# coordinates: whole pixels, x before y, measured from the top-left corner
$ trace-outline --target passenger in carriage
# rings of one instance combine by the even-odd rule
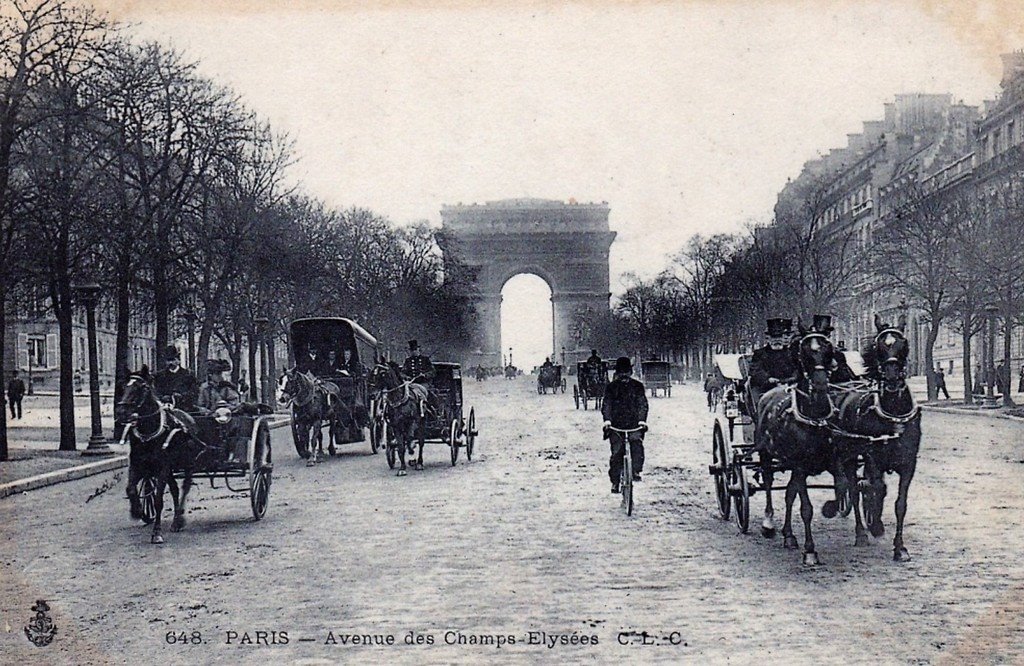
[[[837,347],[837,351],[843,351],[844,353],[834,354],[833,366],[830,370],[830,374],[829,378],[831,383],[841,383],[855,381],[857,377],[848,364],[845,357],[845,342],[840,344],[842,348]],[[831,316],[827,315],[814,315],[811,330],[831,338],[834,328],[831,323]]]
[[[240,393],[232,382],[224,377],[224,373],[230,371],[231,367],[230,362],[224,359],[209,359],[207,363],[207,381],[200,386],[197,404],[197,412],[204,414],[212,413],[223,402],[233,412],[237,411],[242,405]]]
[[[595,367],[599,367],[602,361],[596,349],[592,349],[591,356],[587,359],[586,363],[591,366]]]
[[[541,367],[544,368],[549,368],[554,367],[549,357],[546,357],[544,362]]]
[[[307,352],[296,359],[296,365],[298,370],[303,373],[310,372],[319,377],[324,376],[330,373],[330,362],[326,355],[321,352],[315,343],[310,342],[307,347]]]
[[[162,356],[166,367],[153,375],[153,387],[158,398],[165,403],[173,403],[175,407],[186,412],[190,412],[194,409],[199,390],[199,383],[195,376],[187,369],[181,367],[178,350],[173,346],[167,346],[164,350]]]
[[[775,387],[795,382],[797,368],[790,345],[792,341],[792,319],[772,318],[767,320],[766,334],[767,344],[753,353],[749,365],[749,377],[747,381],[748,412],[751,416],[757,413],[757,404],[763,394]]]

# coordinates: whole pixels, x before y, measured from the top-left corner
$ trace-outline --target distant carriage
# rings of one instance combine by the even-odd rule
[[[651,360],[641,362],[643,380],[645,385],[651,392],[652,397],[656,397],[659,389],[664,397],[671,397],[671,368],[669,363],[665,361]]]
[[[298,372],[311,373],[317,380],[337,386],[340,401],[339,420],[334,429],[335,436],[331,444],[332,452],[335,445],[366,441],[363,428],[370,428],[372,415],[377,411],[375,398],[371,396],[367,381],[368,371],[377,362],[379,346],[377,339],[350,319],[339,317],[298,318],[291,323],[289,340]],[[293,423],[293,437],[297,451],[303,456],[307,443],[301,441]],[[370,432],[371,451],[377,453],[380,443]]]
[[[594,404],[594,409],[600,409],[608,382],[609,362],[601,361],[598,365],[587,362],[578,362],[577,367],[577,382],[574,386],[573,393],[574,400],[577,410],[582,405],[584,410],[588,409],[588,403],[592,400]]]
[[[553,394],[557,394],[560,388],[563,394],[565,393],[567,386],[566,380],[563,375],[563,366],[559,365],[553,365],[549,366],[541,366],[538,371],[537,388],[538,394],[546,394],[549,388]]]

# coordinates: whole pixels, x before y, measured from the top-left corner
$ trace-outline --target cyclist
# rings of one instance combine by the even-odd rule
[[[604,438],[610,440],[611,456],[609,465],[609,475],[612,485],[612,493],[620,493],[619,483],[624,462],[626,435],[609,429],[611,427],[627,430],[640,427],[641,430],[628,434],[631,455],[634,466],[633,482],[640,482],[644,461],[644,451],[643,440],[647,425],[648,405],[644,385],[632,377],[632,366],[629,357],[621,357],[616,360],[614,380],[607,386],[602,407]]]

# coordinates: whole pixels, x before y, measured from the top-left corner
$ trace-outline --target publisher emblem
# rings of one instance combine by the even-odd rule
[[[57,632],[57,629],[49,615],[50,608],[44,600],[38,600],[32,609],[35,613],[35,615],[24,628],[26,637],[37,647],[43,647],[49,645]]]

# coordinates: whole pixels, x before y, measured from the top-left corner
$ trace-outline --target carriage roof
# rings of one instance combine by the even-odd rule
[[[645,369],[648,368],[666,368],[670,367],[670,363],[668,361],[656,360],[645,360],[641,362],[641,367]]]
[[[344,317],[307,317],[293,320],[289,327],[293,338],[297,336],[304,340],[309,337],[309,333],[316,331],[345,330],[351,332],[354,338],[372,346],[376,348],[378,344],[377,339],[354,321]]]
[[[717,354],[714,360],[719,371],[725,378],[737,381],[743,380],[745,375],[741,361],[745,356],[742,354]]]

